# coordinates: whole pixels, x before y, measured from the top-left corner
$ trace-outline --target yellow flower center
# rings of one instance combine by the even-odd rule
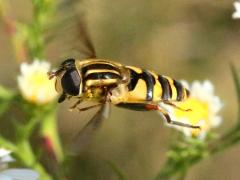
[[[177,120],[183,118],[188,120],[187,123],[189,123],[193,125],[200,125],[201,127],[201,131],[207,130],[210,128],[209,113],[209,106],[207,102],[204,102],[196,98],[190,98],[185,101],[178,104],[179,107],[183,109],[191,109],[191,111],[184,111],[177,109],[175,109],[174,113]],[[196,129],[192,129],[192,135],[197,136],[200,132],[200,130]]]
[[[47,85],[51,86],[52,82],[48,79],[47,75],[46,75],[41,72],[37,73],[36,73],[32,76],[28,78],[29,84],[32,84],[33,87],[37,89],[38,89],[44,86],[49,86]]]

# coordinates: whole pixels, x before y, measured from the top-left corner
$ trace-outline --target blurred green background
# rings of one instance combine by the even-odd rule
[[[223,132],[234,124],[237,114],[237,108],[236,95],[230,70],[229,63],[233,63],[240,70],[240,20],[232,20],[232,14],[234,10],[232,1],[227,0],[217,1],[204,0],[200,1],[185,0],[181,1],[173,0],[168,1],[158,0],[122,0],[118,1],[104,0],[90,0],[81,2],[74,8],[84,11],[89,32],[99,58],[110,59],[124,64],[137,66],[156,71],[160,74],[164,74],[177,79],[184,79],[188,81],[210,79],[215,86],[216,93],[223,101],[224,107],[221,113],[224,120],[221,126],[217,131]],[[102,126],[96,133],[86,150],[80,154],[73,168],[75,172],[72,178],[89,180],[94,179],[118,179],[107,163],[106,161],[114,162],[130,179],[144,180],[154,178],[165,161],[168,147],[178,132],[163,125],[162,118],[155,112],[135,112],[113,107],[110,118],[105,121]],[[192,168],[187,177],[188,180],[195,179],[239,179],[240,147],[236,146],[229,150],[217,155],[210,159],[203,161]],[[0,77],[0,83],[13,88],[17,87],[16,78],[19,71],[19,66],[16,62],[11,43],[2,25],[0,31],[0,62],[1,66]],[[77,57],[81,50],[72,48],[71,41],[64,41],[65,36],[72,36],[71,31],[64,31],[47,48],[47,60],[52,62],[56,67],[65,57]],[[71,133],[81,126],[82,115],[76,112],[68,112],[69,103],[59,105],[59,131],[64,143],[68,143]],[[21,21],[31,21],[31,3],[27,0],[9,0],[10,9],[14,18]],[[64,16],[64,12],[60,12],[60,16]],[[75,37],[74,41],[82,41]]]

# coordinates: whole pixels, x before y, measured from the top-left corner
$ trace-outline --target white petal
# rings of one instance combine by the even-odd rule
[[[187,137],[191,137],[192,135],[191,129],[189,128],[182,128],[183,130],[184,135]]]
[[[194,81],[192,84],[190,91],[191,89],[191,96],[194,97],[201,97],[202,92],[202,88],[200,82],[198,81]]]
[[[1,158],[1,162],[5,163],[9,162],[13,162],[14,161],[14,157],[13,159],[10,155],[7,155]]]
[[[233,19],[237,19],[240,18],[240,12],[237,12],[237,11],[233,13],[232,17]]]
[[[39,174],[35,171],[27,169],[7,169],[9,170],[2,171],[0,174],[0,175],[4,175],[9,177],[12,180],[37,180],[39,176]]]
[[[235,19],[240,18],[240,2],[234,2],[233,4],[236,10],[233,14],[232,17],[233,18]]]
[[[182,82],[183,87],[187,88],[185,89],[190,89],[189,83],[185,80],[180,80],[181,84]]]
[[[0,158],[4,157],[5,156],[10,154],[12,152],[8,150],[3,148],[0,148]]]
[[[203,83],[203,87],[202,88],[210,94],[213,94],[214,90],[214,86],[213,85],[209,80],[205,80]]]
[[[214,116],[216,117],[213,117],[211,123],[212,127],[218,127],[222,122],[222,117],[218,116]]]
[[[216,97],[213,97],[211,104],[212,102],[212,109],[213,113],[217,113],[219,111],[221,111],[219,110],[223,107],[223,103],[221,102],[219,97],[215,96]]]
[[[12,178],[6,175],[0,173],[0,180],[14,180]]]
[[[21,74],[25,75],[26,74],[27,74],[29,67],[29,65],[28,64],[24,62],[24,63],[21,64],[20,68]]]
[[[240,11],[240,2],[234,2],[233,4],[236,10],[239,11]]]

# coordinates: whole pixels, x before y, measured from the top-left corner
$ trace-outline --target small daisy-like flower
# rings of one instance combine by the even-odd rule
[[[50,69],[50,63],[49,63],[45,61],[34,60],[31,64],[23,63],[21,64],[20,71],[21,69],[21,74],[18,78],[18,84],[23,97],[28,101],[39,105],[45,104],[51,102],[57,95],[57,94],[55,90],[54,80],[49,80],[47,73]]]
[[[15,160],[10,156],[11,151],[8,150],[3,148],[0,148],[0,179],[3,180],[37,180],[39,176],[39,175],[37,172],[30,169],[5,169],[8,167],[8,163],[12,162]]]
[[[207,80],[202,83],[197,81],[193,82],[190,87],[184,80],[183,84],[186,88],[190,90],[191,94],[189,98],[182,102],[174,103],[179,107],[183,109],[191,109],[191,111],[184,111],[174,108],[167,106],[166,107],[169,112],[172,119],[174,120],[193,125],[197,125],[201,127],[201,129],[195,129],[177,126],[173,126],[183,132],[186,136],[190,136],[197,137],[203,139],[208,131],[212,128],[219,126],[222,120],[218,113],[222,107],[222,103],[218,97],[214,95],[214,85],[209,81]]]
[[[39,174],[35,171],[28,169],[6,169],[8,170],[3,170],[5,171],[0,172],[0,179],[3,180],[38,180],[39,178]]]
[[[235,7],[235,11],[232,15],[233,20],[234,19],[236,19],[240,18],[240,2],[237,1],[233,3],[234,7]]]
[[[0,148],[0,169],[3,169],[7,167],[8,163],[13,161],[15,160],[11,157],[10,153],[12,152],[8,150],[3,148]]]

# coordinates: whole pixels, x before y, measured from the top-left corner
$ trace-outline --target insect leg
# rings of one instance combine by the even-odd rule
[[[84,108],[80,108],[76,107],[78,111],[85,111],[90,109],[93,108],[98,107],[103,105],[101,104],[98,104],[90,106]]]
[[[61,93],[63,94],[59,97],[58,102],[59,103],[63,102],[67,97],[68,96],[64,93]]]
[[[171,120],[171,119],[168,113],[158,105],[150,104],[146,104],[145,107],[146,109],[151,110],[156,110],[162,113],[166,119],[168,124],[170,124],[184,127],[191,128],[195,128],[200,129],[200,126],[197,126],[193,125],[180,122]]]
[[[79,99],[74,105],[69,108],[70,111],[73,111],[83,100],[84,99]]]
[[[190,109],[184,109],[180,107],[175,104],[172,103],[168,101],[164,101],[162,102],[168,105],[173,106],[173,107],[182,111],[187,111],[185,112],[189,111],[193,111]]]

